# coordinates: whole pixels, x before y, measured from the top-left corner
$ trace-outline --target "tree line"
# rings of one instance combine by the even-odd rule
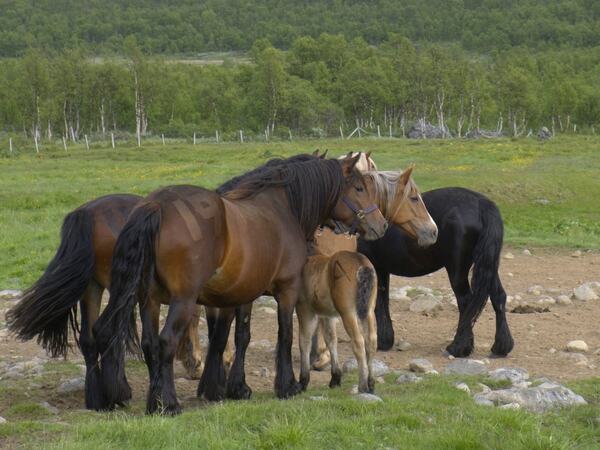
[[[386,40],[389,33],[401,34],[416,42],[453,42],[468,50],[482,52],[521,46],[538,49],[569,47],[588,47],[600,45],[600,2],[593,0],[323,0],[316,1],[278,0],[172,0],[168,2],[151,0],[0,0],[0,56],[22,56],[28,48],[34,47],[58,51],[68,48],[82,48],[95,54],[110,52],[122,54],[127,36],[134,35],[145,52],[155,54],[192,53],[209,51],[248,50],[258,38],[267,38],[278,48],[288,49],[296,39],[302,36],[318,37],[323,32],[343,35],[349,40],[358,37],[375,46]]]
[[[432,122],[458,137],[479,129],[503,130],[506,134],[518,136],[544,125],[556,132],[593,131],[600,121],[600,48],[533,51],[522,48],[494,52],[485,56],[469,53],[457,45],[428,44],[420,46],[397,34],[391,34],[376,47],[361,38],[347,39],[342,35],[323,34],[316,38],[306,36],[295,39],[287,51],[278,50],[266,39],[257,39],[249,52],[251,64],[227,60],[221,65],[187,64],[159,57],[146,55],[134,36],[124,39],[122,58],[92,59],[81,49],[71,49],[50,55],[42,49],[28,49],[21,58],[4,59],[0,65],[0,129],[42,139],[62,138],[77,141],[85,134],[103,134],[124,130],[143,136],[152,133],[168,136],[190,136],[195,132],[212,136],[218,131],[225,138],[235,139],[240,128],[250,134],[287,138],[291,135],[321,136],[347,133],[357,127],[374,133],[378,126],[385,135],[390,129],[395,136],[404,135],[412,123],[420,121]]]

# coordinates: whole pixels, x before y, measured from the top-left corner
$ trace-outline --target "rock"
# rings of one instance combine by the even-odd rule
[[[506,380],[510,381],[512,385],[518,384],[523,382],[529,379],[529,375],[527,370],[522,368],[499,368],[489,372],[489,377],[494,380],[499,381]]]
[[[350,358],[343,363],[342,367],[342,371],[343,373],[347,373],[355,371],[358,369],[358,363],[356,359],[357,358]]]
[[[263,340],[259,340],[250,342],[249,347],[252,347],[266,349],[273,349],[274,347],[272,343],[269,340],[265,339],[261,339]]]
[[[384,378],[380,376],[375,378],[375,382],[381,384],[385,384],[385,380]]]
[[[7,422],[8,421],[4,418],[0,416],[0,424],[3,424]]]
[[[480,394],[475,394],[473,398],[475,403],[482,406],[494,406],[494,402],[488,399],[483,395],[485,394],[478,393]]]
[[[468,394],[471,392],[469,387],[466,383],[462,382],[460,383],[455,384],[455,388],[456,388],[465,392]]]
[[[262,296],[257,299],[256,299],[254,303],[261,306],[270,306],[274,308],[276,308],[278,304],[277,303],[277,302],[273,297],[269,296]]]
[[[526,248],[527,249],[524,249],[522,253],[523,253],[523,255],[529,256],[533,255],[532,254],[530,250]]]
[[[543,306],[548,305],[552,305],[556,304],[556,300],[550,296],[544,295],[539,298],[536,303]]]
[[[550,348],[549,351],[549,353],[554,354],[558,351],[554,348]]]
[[[444,372],[446,374],[473,375],[486,374],[487,370],[483,361],[471,359],[456,359],[451,362],[445,367]]]
[[[44,371],[45,360],[35,357],[30,360],[11,363],[6,364],[0,368],[0,377],[8,379],[20,379],[26,376],[40,376]]]
[[[258,312],[261,312],[270,315],[276,315],[277,313],[277,311],[271,307],[265,306],[258,308]]]
[[[530,286],[527,292],[532,295],[537,296],[541,295],[544,291],[544,288],[540,285],[533,285],[531,286]]]
[[[559,352],[560,356],[564,357],[564,358],[572,360],[575,364],[576,365],[587,365],[588,363],[588,359],[585,355],[581,353],[567,352]]]
[[[573,340],[568,343],[566,349],[570,352],[580,352],[587,353],[589,349],[587,344],[582,340]]]
[[[465,134],[465,138],[472,139],[486,138],[488,139],[499,138],[503,136],[501,131],[494,131],[479,129],[480,130],[474,129]]]
[[[350,394],[358,394],[358,385],[353,385],[353,386],[350,391]]]
[[[579,250],[574,251],[571,255],[571,257],[576,258],[578,258],[582,256],[582,252]]]
[[[427,313],[435,311],[442,309],[442,304],[439,298],[431,294],[421,294],[413,300],[409,308],[411,312],[422,313]]]
[[[59,413],[59,409],[51,405],[46,401],[39,403],[40,406],[50,413],[54,415],[58,414]]]
[[[418,376],[413,373],[407,373],[399,376],[396,380],[396,384],[412,383],[416,383],[421,381],[422,379],[423,378]]]
[[[74,378],[66,381],[60,384],[56,390],[60,393],[69,393],[73,392],[82,391],[85,389],[85,380],[82,376],[77,378]]]
[[[377,359],[373,359],[372,362],[372,368],[373,376],[376,377],[380,377],[389,373],[390,369],[388,365],[382,361]]]
[[[542,205],[549,205],[551,203],[550,200],[549,200],[545,198],[540,198],[535,200],[535,203]]]
[[[557,407],[563,407],[575,405],[588,404],[583,397],[579,396],[569,389],[557,383],[544,383],[536,387],[518,388],[514,387],[507,389],[495,390],[485,393],[477,394],[482,398],[490,401],[498,405],[505,405],[515,403],[519,404],[523,408],[533,412],[541,413]]]
[[[408,291],[412,289],[411,286],[404,286],[400,288],[391,287],[389,291],[389,297],[390,301],[396,301],[400,299],[409,297],[407,294]]]
[[[23,295],[22,291],[18,290],[13,290],[9,289],[7,290],[1,290],[0,293],[0,299],[5,300],[11,300],[20,299]]]
[[[552,138],[552,134],[550,130],[546,127],[544,126],[538,131],[537,136],[540,140],[547,140]]]
[[[504,258],[509,260],[514,259],[514,255],[512,253],[508,252],[504,254]]]
[[[515,294],[514,298],[516,301],[520,301],[522,300],[522,296],[518,294]]]
[[[521,409],[521,405],[518,403],[509,403],[507,404],[506,404],[499,406],[499,409],[512,410],[516,410]]]
[[[396,343],[396,350],[401,351],[406,351],[410,349],[411,348],[411,344],[407,341],[401,340]]]
[[[268,368],[264,367],[263,366],[260,370],[260,376],[264,378],[266,378],[270,377],[270,372]]]
[[[384,401],[378,396],[373,394],[365,393],[360,393],[355,395],[356,399],[362,402],[373,403],[380,402]]]
[[[563,306],[571,305],[573,303],[571,299],[566,295],[559,295],[556,300],[556,303]]]
[[[514,277],[514,274],[511,272],[509,272],[506,274],[510,277]]]
[[[448,138],[452,137],[451,133],[447,127],[443,128],[432,124],[427,122],[421,119],[416,122],[408,131],[407,136],[409,139],[442,138]]]
[[[488,386],[482,383],[477,383],[477,385],[481,390],[480,394],[481,393],[486,393],[491,391],[491,388]]]
[[[537,305],[526,304],[522,304],[514,307],[510,312],[513,313],[522,314],[539,313],[550,312],[550,310],[547,306]]]
[[[410,297],[406,296],[405,297],[401,297],[395,300],[396,306],[397,309],[402,312],[409,311],[412,303],[412,299]]]
[[[310,396],[309,399],[313,401],[323,401],[327,400],[327,397],[322,395],[318,396]]]
[[[409,363],[409,367],[410,371],[420,373],[429,373],[434,369],[432,363],[426,359],[421,358],[412,359]]]
[[[585,283],[574,289],[573,294],[577,300],[586,301],[596,300],[599,298],[595,291],[594,284],[590,283]]]

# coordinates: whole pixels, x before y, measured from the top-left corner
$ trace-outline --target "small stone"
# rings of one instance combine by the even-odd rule
[[[528,370],[521,368],[500,368],[489,372],[489,377],[494,380],[499,381],[505,380],[509,381],[514,385],[518,383],[521,383],[529,378]]]
[[[539,296],[544,292],[544,288],[540,285],[534,285],[530,287],[527,292],[535,296]]]
[[[264,367],[263,366],[260,370],[260,376],[264,378],[266,378],[270,377],[270,372],[268,368]]]
[[[520,301],[522,300],[522,296],[518,294],[517,293],[514,297],[514,298],[516,301]]]
[[[263,340],[251,341],[248,347],[252,347],[266,349],[273,349],[274,347],[272,343],[269,340],[265,339],[261,339]]]
[[[8,421],[4,418],[0,416],[0,424],[3,424],[7,422]]]
[[[482,394],[476,394],[473,398],[475,403],[482,406],[494,406],[494,403],[481,395]]]
[[[397,342],[396,346],[396,350],[401,351],[406,351],[410,349],[411,348],[411,344],[407,341],[403,340],[401,340]]]
[[[560,355],[567,359],[568,359],[572,360],[575,364],[576,365],[584,366],[588,364],[588,359],[583,353],[571,352],[560,352]]]
[[[421,381],[422,379],[423,378],[418,376],[413,373],[407,373],[399,376],[396,380],[396,384],[412,383],[416,383]]]
[[[523,255],[529,256],[533,255],[532,254],[529,249],[525,248],[527,249],[524,249],[522,253],[523,253]]]
[[[544,295],[539,299],[538,298],[537,303],[541,305],[552,305],[556,304],[556,300],[550,296]]]
[[[451,354],[448,354],[447,358],[449,359],[447,360],[454,360],[455,358],[455,356]]]
[[[426,359],[421,358],[412,359],[409,363],[409,368],[412,372],[423,373],[429,373],[433,370],[433,366],[431,362]]]
[[[572,304],[573,303],[571,299],[566,295],[559,295],[556,300],[556,303],[560,305],[567,306]]]
[[[568,343],[566,349],[570,352],[580,352],[587,353],[589,349],[587,344],[582,340],[573,340]]]
[[[517,403],[509,403],[499,406],[499,409],[510,410],[517,410],[521,409],[521,405]]]
[[[507,275],[507,276],[512,277],[514,277],[514,274],[512,272],[508,272]]]
[[[343,363],[342,368],[343,373],[347,373],[352,372],[358,369],[358,363],[356,359],[357,358],[350,358]]]
[[[397,299],[395,301],[396,306],[399,311],[404,312],[409,311],[412,303],[412,299],[408,296],[404,296]]]
[[[15,290],[9,289],[7,290],[1,290],[0,293],[0,299],[5,300],[13,300],[21,298],[23,294],[23,292],[19,290]]]
[[[554,348],[550,348],[549,351],[549,353],[554,354],[558,351]]]
[[[385,379],[382,377],[380,376],[375,378],[375,381],[380,384],[385,384]]]
[[[377,359],[373,359],[372,362],[372,368],[373,376],[376,377],[380,377],[389,373],[391,371],[390,370],[389,366],[382,361]]]
[[[77,378],[74,378],[66,381],[60,384],[57,389],[57,392],[62,393],[69,393],[81,391],[85,390],[85,380],[82,376]]]
[[[471,375],[475,375],[486,374],[487,370],[483,361],[471,359],[458,359],[449,363],[444,370],[445,374]]]
[[[276,315],[277,313],[277,311],[276,310],[272,308],[267,306],[264,306],[260,308],[259,307],[258,312],[260,312],[270,315]]]
[[[327,397],[322,395],[318,396],[310,396],[309,399],[313,401],[323,401],[327,400]]]
[[[421,294],[413,300],[411,304],[409,309],[411,312],[422,313],[427,313],[436,311],[442,309],[442,304],[439,298],[431,294]]]
[[[274,308],[276,308],[278,304],[277,303],[277,302],[273,297],[269,296],[262,296],[255,300],[256,305],[266,306],[270,306]]]
[[[350,391],[350,394],[358,394],[358,385],[353,385],[353,386]]]
[[[39,405],[50,413],[54,415],[59,413],[59,409],[51,405],[46,401],[39,403]]]
[[[384,401],[378,396],[373,394],[365,393],[360,393],[356,395],[355,396],[356,399],[362,402],[373,403],[380,402]]]
[[[481,390],[480,394],[481,393],[486,393],[491,391],[490,387],[482,383],[477,383],[477,385]]]
[[[466,392],[468,395],[471,392],[469,387],[466,383],[463,382],[455,384],[455,388],[458,388],[456,389]]]
[[[513,296],[509,295],[506,298],[506,303],[509,304],[513,302],[514,298]]]
[[[578,258],[582,256],[582,252],[579,250],[574,251],[571,255],[571,257],[576,258]]]
[[[573,294],[577,300],[586,301],[596,300],[599,298],[595,291],[594,287],[593,287],[592,283],[585,283],[574,289]]]

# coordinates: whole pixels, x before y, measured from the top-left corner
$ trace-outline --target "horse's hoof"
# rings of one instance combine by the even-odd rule
[[[243,383],[235,386],[228,387],[227,394],[227,399],[239,400],[243,400],[250,399],[252,394],[252,390],[247,384]]]
[[[168,416],[174,416],[178,415],[182,413],[182,409],[180,405],[178,403],[174,403],[176,404],[166,406],[162,408],[161,413],[161,415]]]
[[[284,390],[277,393],[278,398],[283,399],[288,399],[302,392],[302,388],[301,383],[294,381],[288,386],[288,388]]]
[[[506,357],[512,350],[514,346],[514,342],[513,342],[512,338],[508,341],[504,341],[502,342],[496,341],[493,345],[491,349],[492,356],[497,357]]]
[[[329,388],[333,388],[340,387],[341,385],[341,374],[332,374],[332,376],[329,384]]]
[[[455,357],[466,357],[470,355],[473,351],[473,343],[462,344],[458,344],[454,342],[449,345],[446,348],[449,354]]]
[[[321,371],[325,370],[328,366],[330,362],[331,358],[330,356],[330,352],[328,350],[318,355],[317,359],[313,362],[311,368],[316,371]]]

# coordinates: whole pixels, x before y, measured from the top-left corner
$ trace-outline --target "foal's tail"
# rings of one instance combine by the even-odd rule
[[[134,308],[137,303],[143,303],[147,300],[150,283],[154,274],[155,252],[155,239],[160,227],[161,219],[160,204],[151,202],[140,205],[131,214],[116,243],[112,263],[110,293],[109,303],[95,324],[94,329],[98,352],[101,356],[101,368],[104,390],[110,407],[120,402],[123,394],[120,390],[121,377],[124,376],[124,351],[126,346],[132,353],[139,353],[140,345],[137,333]]]
[[[361,321],[366,319],[369,311],[369,305],[376,282],[376,277],[374,269],[372,267],[361,265],[357,271],[357,286],[356,307],[357,315]]]
[[[472,295],[471,300],[466,307],[463,319],[471,321],[471,325],[476,321],[484,308],[493,286],[498,273],[500,256],[503,240],[503,222],[498,208],[492,201],[486,198],[481,198],[479,202],[480,220],[483,227],[473,251],[473,273],[471,285]]]
[[[43,274],[31,287],[26,290],[22,299],[7,314],[7,322],[10,331],[16,334],[18,340],[27,341],[37,336],[37,342],[54,357],[67,355],[69,348],[69,328],[78,344],[79,328],[77,321],[77,303],[82,297],[94,271],[95,261],[92,238],[93,228],[93,219],[91,213],[85,209],[76,209],[65,217],[61,231],[61,240],[58,250]]]

